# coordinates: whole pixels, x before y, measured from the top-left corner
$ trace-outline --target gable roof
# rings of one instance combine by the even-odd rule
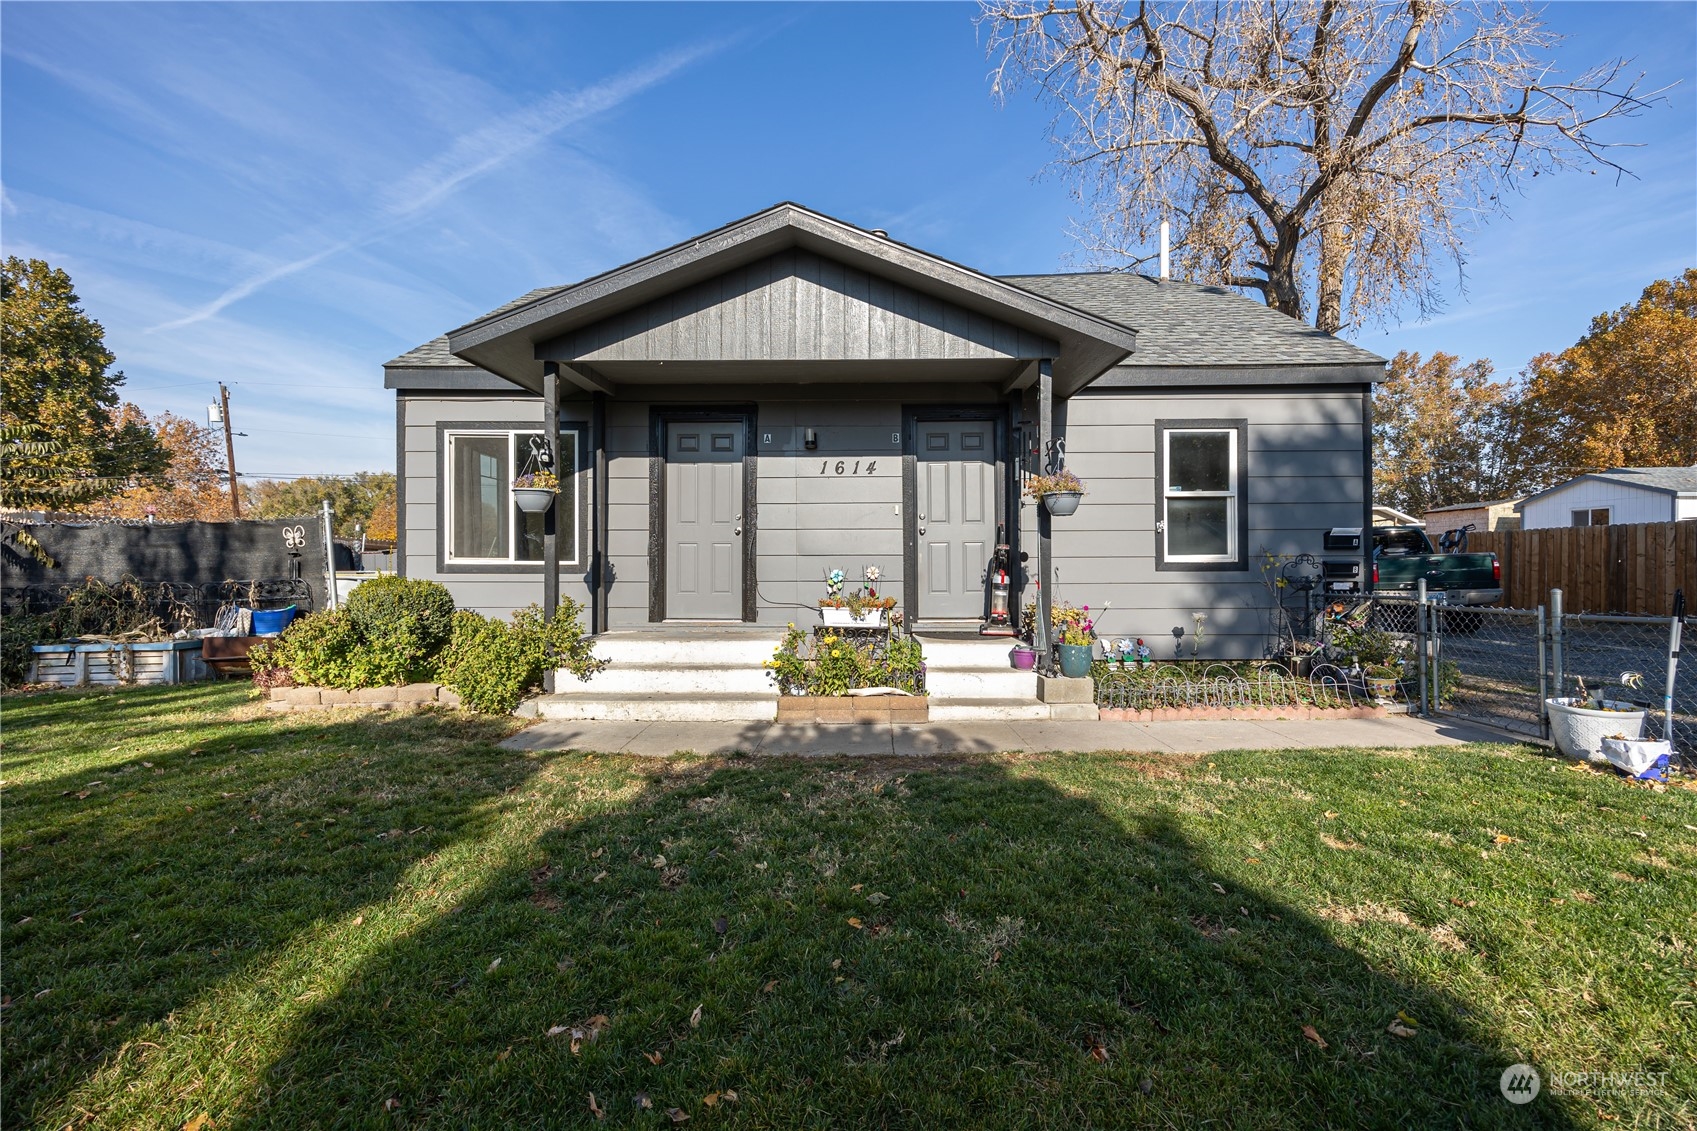
[[[1194,381],[1266,379],[1268,369],[1291,381],[1382,381],[1386,359],[1227,289],[1121,272],[1096,272],[992,277],[788,202],[574,284],[539,287],[386,363],[390,370],[492,373],[530,389],[540,388],[539,344],[787,248],[810,250],[1058,340],[1062,348],[1055,367],[1057,395],[1067,396],[1106,373],[1103,385],[1171,379]]]
[[[1603,481],[1682,498],[1697,498],[1697,464],[1689,467],[1663,467],[1615,468],[1579,476],[1528,496],[1514,507],[1516,511],[1522,510],[1524,505],[1584,481]]]
[[[1229,289],[1121,272],[1003,276],[1003,280],[1138,330],[1138,351],[1120,363],[1122,368],[1158,367],[1385,366],[1386,359]]]
[[[1110,319],[1078,309],[792,203],[787,202],[574,285],[534,294],[448,333],[450,353],[530,389],[540,388],[542,362],[537,358],[538,346],[573,330],[789,248],[809,251],[940,299],[952,305],[1056,340],[1062,348],[1053,365],[1057,395],[1070,395],[1135,350],[1136,332]]]

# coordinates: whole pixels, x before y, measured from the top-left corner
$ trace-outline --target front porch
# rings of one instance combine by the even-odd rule
[[[634,723],[772,723],[779,719],[779,695],[764,663],[771,659],[784,633],[784,626],[659,624],[610,631],[597,636],[595,654],[612,662],[587,682],[579,682],[563,671],[555,673],[554,690],[523,705],[521,713],[546,720]],[[1011,668],[1009,639],[920,633],[915,636],[925,652],[928,720],[933,723],[1096,719],[1094,703],[1041,701],[1038,673]]]

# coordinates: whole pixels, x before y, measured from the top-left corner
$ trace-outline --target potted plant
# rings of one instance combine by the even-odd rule
[[[1051,624],[1057,644],[1061,673],[1068,678],[1083,678],[1089,675],[1094,641],[1094,621],[1089,614],[1089,606],[1076,607],[1063,603],[1051,608]]]
[[[559,484],[557,477],[551,472],[540,470],[522,474],[515,478],[512,484],[514,501],[521,511],[528,513],[542,513],[547,511],[558,492]]]
[[[865,568],[863,585],[857,591],[843,592],[846,576],[841,569],[833,569],[826,574],[827,595],[819,601],[822,621],[826,626],[875,628],[886,626],[897,601],[892,597],[880,596],[875,587],[881,576],[881,572],[876,565]]]
[[[1034,475],[1027,479],[1025,486],[1026,493],[1036,499],[1040,499],[1052,516],[1067,516],[1075,513],[1085,489],[1083,482],[1072,472],[1063,468],[1053,473]]]
[[[1037,655],[1036,650],[1028,644],[1022,642],[1015,645],[1010,652],[1010,658],[1012,666],[1015,670],[1028,671],[1035,669]]]
[[[1401,673],[1400,668],[1389,664],[1372,664],[1365,669],[1366,681],[1369,693],[1377,700],[1389,700],[1395,697]]]
[[[1602,694],[1589,692],[1583,678],[1579,678],[1577,695],[1545,699],[1551,737],[1561,752],[1572,758],[1601,763],[1607,761],[1602,745],[1605,737],[1612,736],[1634,741],[1642,738],[1647,710],[1634,703],[1606,698]]]

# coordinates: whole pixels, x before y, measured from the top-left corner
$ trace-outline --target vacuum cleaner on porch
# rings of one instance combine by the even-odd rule
[[[989,588],[989,612],[979,631],[981,636],[1010,637],[1014,635],[1010,612],[1010,582],[1009,575],[1011,548],[1006,541],[1006,524],[998,523],[998,540],[987,576]]]

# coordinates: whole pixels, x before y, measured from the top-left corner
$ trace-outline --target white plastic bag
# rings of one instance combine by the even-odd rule
[[[1658,760],[1671,754],[1671,745],[1668,741],[1631,740],[1605,737],[1601,742],[1601,750],[1609,762],[1633,777],[1639,777],[1656,765]]]

